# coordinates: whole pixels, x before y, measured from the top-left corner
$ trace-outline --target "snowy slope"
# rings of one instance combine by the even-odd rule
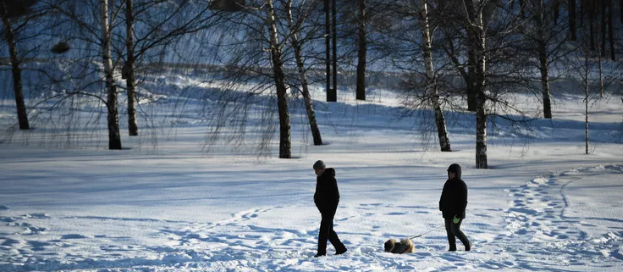
[[[155,92],[163,98],[140,106],[154,117],[156,128],[146,131],[159,134],[158,149],[149,149],[151,136],[123,137],[124,152],[101,150],[105,143],[84,140],[81,149],[40,149],[33,143],[43,136],[36,131],[29,135],[31,145],[23,145],[19,136],[0,145],[0,271],[391,271],[404,270],[427,271],[622,271],[623,266],[623,150],[619,142],[621,104],[614,99],[600,101],[592,107],[598,114],[591,118],[591,155],[584,155],[581,97],[569,95],[556,99],[553,121],[537,120],[530,130],[515,130],[502,120],[490,131],[489,170],[474,169],[474,123],[469,114],[448,114],[450,139],[455,153],[436,152],[435,143],[423,144],[413,126],[416,119],[395,119],[400,107],[398,101],[389,91],[374,90],[372,102],[356,102],[344,91],[338,104],[315,103],[326,146],[316,147],[303,140],[308,135],[300,106],[293,115],[293,160],[286,160],[246,155],[220,142],[213,153],[202,153],[206,133],[212,125],[206,117],[197,117],[198,108],[214,102],[198,99],[187,104],[185,114],[166,119],[180,111],[172,105],[179,99],[169,93]],[[350,251],[345,255],[313,259],[320,217],[312,201],[315,179],[311,166],[318,158],[335,168],[342,198],[337,212],[335,229]],[[448,252],[438,203],[448,164],[461,163],[469,192],[469,204],[463,230],[474,243],[473,252]],[[407,255],[391,255],[381,252],[385,239],[406,237],[425,233],[415,240],[416,253]],[[535,98],[519,95],[515,98],[527,109],[534,108]],[[258,116],[251,116],[249,126],[259,126]],[[180,88],[188,88],[184,80],[171,81]],[[322,100],[324,94],[315,88],[314,98]],[[106,139],[103,127],[97,134],[101,141]],[[173,129],[167,124],[173,119],[180,125]],[[6,110],[3,120],[15,117]],[[248,141],[261,136],[250,132]],[[277,147],[275,142],[271,146],[274,155]],[[1,105],[11,107],[9,99]],[[259,100],[257,108],[266,106]]]

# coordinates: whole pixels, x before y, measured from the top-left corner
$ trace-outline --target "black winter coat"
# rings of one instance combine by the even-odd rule
[[[451,218],[456,215],[460,218],[465,218],[465,211],[468,201],[468,191],[467,187],[465,183],[462,179],[458,178],[454,178],[446,181],[442,193],[439,203],[439,210],[442,211],[444,218]]]
[[[322,213],[334,213],[337,209],[340,197],[337,182],[335,178],[335,170],[332,168],[327,168],[323,174],[317,177],[316,191],[314,195],[314,201],[318,209]]]

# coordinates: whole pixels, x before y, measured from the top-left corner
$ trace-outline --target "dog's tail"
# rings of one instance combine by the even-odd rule
[[[414,244],[412,240],[407,238],[404,238],[399,241],[407,247],[403,253],[414,253]]]

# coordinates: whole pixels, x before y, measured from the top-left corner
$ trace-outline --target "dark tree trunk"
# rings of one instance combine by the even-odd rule
[[[290,126],[289,113],[287,99],[287,91],[285,81],[285,74],[283,70],[283,63],[281,50],[279,45],[274,8],[272,0],[264,0],[266,5],[267,21],[270,32],[270,39],[271,45],[270,49],[275,82],[277,91],[279,117],[280,121],[280,147],[279,158],[291,158],[291,149]]]
[[[333,71],[333,95],[332,100],[337,101],[337,64],[337,57],[338,59],[337,50],[337,4],[336,0],[332,0],[332,39]]]
[[[608,33],[610,45],[610,49],[611,59],[612,61],[616,61],[616,53],[614,35],[613,11],[613,0],[607,0],[608,6]]]
[[[126,0],[126,23],[127,39],[126,43],[127,57],[127,61],[123,70],[126,78],[128,103],[128,118],[129,136],[138,136],[138,128],[136,114],[136,92],[135,88],[136,83],[134,67],[135,62],[134,49],[134,21],[133,0]]]
[[[4,3],[2,3],[1,9],[3,23],[5,27],[5,35],[9,48],[10,59],[12,68],[13,87],[15,98],[19,127],[21,131],[30,129],[24,98],[21,73],[20,62],[18,55],[17,46],[12,26],[9,19]]]
[[[584,100],[585,106],[585,154],[589,154],[589,121],[588,117],[589,111],[588,113],[589,97],[589,75],[590,69],[589,64],[590,52],[587,52],[585,55],[584,79],[585,96]]]
[[[330,16],[331,15],[330,2],[332,0],[324,0],[325,22],[325,49],[326,71],[326,86],[327,102],[335,102],[334,98],[334,93],[331,89],[331,30]]]
[[[548,60],[546,54],[547,47],[541,42],[539,45],[539,53],[540,67],[542,88],[544,116],[547,120],[552,118],[551,106],[550,93],[550,89],[548,73]]]
[[[356,99],[361,100],[366,100],[366,64],[367,52],[366,17],[366,0],[359,0],[359,6],[358,47],[358,59],[357,72],[356,95]]]
[[[547,44],[546,30],[547,24],[547,17],[546,8],[544,0],[538,0],[539,7],[538,5],[539,14],[535,15],[537,30],[538,44],[537,48],[539,56],[540,70],[541,75],[542,95],[543,104],[544,118],[548,119],[552,119],[551,107],[550,92],[550,88],[548,72]]]
[[[107,100],[108,118],[107,116],[109,137],[109,149],[114,150],[118,150],[122,149],[119,129],[118,116],[117,94],[116,85],[113,76],[113,68],[111,56],[111,35],[109,27],[108,4],[108,0],[100,0],[100,19],[102,35],[102,54],[105,77],[106,87],[108,95]]]
[[[599,74],[600,92],[600,98],[603,98],[604,92],[604,84],[603,71],[603,67],[602,58],[600,54],[598,57]]]
[[[469,27],[468,35],[472,36],[469,46],[474,53],[476,63],[474,87],[476,94],[476,168],[483,169],[488,168],[487,153],[487,116],[485,110],[485,106],[487,99],[485,90],[486,86],[486,60],[485,56],[486,44],[486,39],[483,22],[482,11],[480,10],[476,13],[475,3],[470,0],[464,0],[464,3],[467,8],[467,12]]]
[[[12,18],[17,18],[22,17],[27,14],[31,12],[31,7],[36,4],[40,0],[0,0],[0,5],[2,9],[2,15],[7,18],[11,19]]]
[[[304,63],[302,55],[302,46],[298,39],[296,32],[297,31],[294,27],[294,22],[292,14],[292,0],[288,0],[287,5],[288,21],[289,27],[292,32],[290,36],[291,41],[294,51],[299,75],[301,82],[303,95],[306,109],[311,132],[313,137],[314,145],[323,145],[323,144],[319,128],[316,119],[312,101],[308,86],[308,82],[305,70]]]
[[[476,103],[474,90],[473,85],[473,68],[472,61],[468,62],[467,69],[465,69],[465,65],[461,62],[457,56],[452,37],[446,34],[447,47],[444,47],[444,49],[457,70],[463,79],[466,85],[465,91],[468,97],[468,111],[475,112],[476,110]],[[467,50],[470,60],[473,58],[472,50],[468,48]]]
[[[596,26],[595,25],[596,17],[598,17],[594,14],[596,13],[595,8],[595,3],[591,1],[589,3],[585,3],[585,6],[586,4],[589,15],[589,31],[590,47],[591,51],[595,51],[596,49],[596,44],[595,40],[597,37],[595,34],[595,30]],[[598,0],[593,0],[596,1]]]
[[[607,28],[606,21],[607,23],[606,8],[606,0],[600,0],[601,22],[601,48],[600,52],[602,58],[607,56],[606,46],[607,38]]]
[[[560,1],[562,0],[552,0],[554,1],[552,5],[553,7],[553,21],[556,26],[557,26],[560,13]]]
[[[579,16],[579,25],[580,27],[584,27],[584,17],[586,11],[586,7],[585,0],[579,0],[580,2],[580,7],[579,14],[582,16]]]
[[[576,32],[576,1],[574,0],[569,0],[568,3],[569,21],[569,25],[571,36],[571,40],[574,41],[577,39]]]

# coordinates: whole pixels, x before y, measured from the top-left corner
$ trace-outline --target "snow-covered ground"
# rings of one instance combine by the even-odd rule
[[[316,147],[302,140],[308,133],[301,115],[293,114],[293,160],[241,155],[226,146],[208,154],[202,152],[208,125],[190,111],[175,132],[175,141],[159,140],[157,149],[145,149],[150,136],[135,138],[123,137],[124,151],[100,150],[106,143],[87,144],[85,149],[41,149],[35,145],[37,132],[29,136],[30,146],[16,140],[0,144],[0,271],[391,271],[404,270],[427,271],[623,271],[623,151],[619,141],[623,108],[616,98],[597,101],[592,106],[590,155],[584,155],[583,105],[581,96],[561,95],[555,100],[554,121],[538,120],[531,124],[532,129],[513,129],[500,119],[490,131],[489,160],[491,170],[474,169],[475,126],[470,114],[447,114],[453,153],[437,153],[434,143],[422,146],[410,119],[395,120],[400,104],[386,92],[374,89],[372,102],[356,102],[344,91],[338,104],[315,103],[325,146]],[[318,158],[335,168],[342,198],[335,219],[335,229],[349,250],[344,256],[334,256],[330,246],[328,257],[314,258],[320,216],[313,204],[315,176],[311,166]],[[463,166],[464,178],[469,188],[469,205],[463,229],[474,245],[472,251],[448,252],[443,221],[437,207],[448,164],[457,162]],[[416,252],[408,255],[393,255],[382,252],[382,244],[386,239],[407,237],[425,233],[415,240]],[[152,109],[143,108],[157,116],[170,114],[169,97]],[[526,109],[534,108],[535,98],[518,95],[514,98]],[[15,118],[7,109],[1,119]],[[315,97],[321,101],[324,94],[316,89]],[[271,148],[276,155],[277,145],[275,140]],[[1,105],[10,109],[10,99]],[[107,139],[103,129],[98,137]],[[530,136],[529,146],[522,141]]]

